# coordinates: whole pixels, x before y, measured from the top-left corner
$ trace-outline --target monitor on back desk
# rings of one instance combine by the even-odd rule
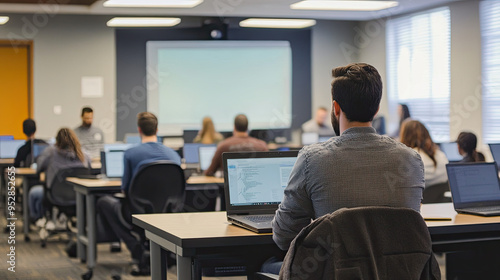
[[[440,148],[446,156],[449,162],[457,162],[462,160],[464,158],[460,154],[458,150],[458,146],[456,142],[446,142],[448,143],[443,143],[439,144]]]
[[[0,140],[0,158],[15,158],[17,154],[18,149],[25,143],[25,140]]]

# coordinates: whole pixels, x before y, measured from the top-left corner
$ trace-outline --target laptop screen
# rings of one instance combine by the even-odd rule
[[[33,158],[38,158],[46,148],[50,146],[49,144],[43,143],[34,143],[33,146]]]
[[[500,167],[500,143],[495,143],[497,144],[489,144],[489,145],[494,161],[498,164],[496,165]]]
[[[461,161],[463,158],[458,151],[458,147],[456,142],[449,142],[447,143],[442,143],[440,144],[440,148],[445,154],[447,158],[450,162],[457,161]]]
[[[183,156],[186,164],[195,164],[199,163],[199,147],[205,146],[208,147],[213,147],[217,146],[214,144],[210,144],[192,143],[185,143],[183,147]]]
[[[216,146],[200,146],[198,150],[199,154],[199,156],[200,170],[203,171],[207,170],[210,166],[214,155],[217,148]]]
[[[302,141],[302,145],[308,145],[313,144],[319,142],[319,134],[317,133],[302,133],[301,139]]]
[[[287,185],[289,177],[297,157],[278,157],[274,158],[251,158],[227,159],[227,173],[229,192],[229,202],[231,206],[261,205],[280,204],[283,198],[284,190]]]
[[[104,147],[104,159],[102,162],[105,167],[104,168],[105,173],[106,177],[111,178],[119,178],[123,176],[124,168],[123,164],[123,160],[124,152],[129,148],[135,145],[131,144],[106,144]]]
[[[15,158],[17,154],[18,149],[25,143],[25,140],[1,140],[0,143],[0,158]]]
[[[456,207],[461,207],[466,206],[471,203],[480,203],[494,201],[500,201],[500,187],[497,169],[494,163],[474,163],[472,164],[448,164],[446,165],[449,180],[450,188],[452,192],[453,201]]]

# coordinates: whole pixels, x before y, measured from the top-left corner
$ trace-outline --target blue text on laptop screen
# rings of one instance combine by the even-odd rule
[[[500,143],[498,144],[490,144],[490,148],[493,158],[499,167],[500,167]]]
[[[494,165],[453,165],[448,167],[448,175],[450,182],[450,186],[456,186],[457,192],[453,194],[453,199],[459,203],[476,202],[500,200],[500,189],[496,169]]]
[[[200,168],[202,171],[206,170],[210,167],[212,160],[213,157],[217,148],[216,146],[200,146],[198,150],[199,150],[199,156]]]
[[[289,177],[297,157],[280,157],[276,158],[259,158],[227,159],[228,181],[230,200],[230,204],[234,206],[253,205],[280,204],[283,198],[284,190],[288,183]]]
[[[17,154],[18,149],[23,145],[24,145],[25,141],[23,140],[1,140],[0,143],[0,158],[15,158]]]
[[[441,150],[445,153],[446,156],[449,161],[459,161],[463,159],[458,150],[458,147],[456,142],[452,142],[448,143],[441,143],[440,146]]]

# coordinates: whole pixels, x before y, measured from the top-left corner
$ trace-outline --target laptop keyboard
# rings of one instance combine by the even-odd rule
[[[468,208],[465,210],[476,212],[500,212],[500,206],[496,205],[498,206],[486,206],[482,207]]]
[[[251,215],[253,216],[249,216],[245,217],[245,219],[255,223],[270,222],[271,222],[274,216],[272,215]]]

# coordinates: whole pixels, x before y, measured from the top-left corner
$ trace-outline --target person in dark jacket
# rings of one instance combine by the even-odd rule
[[[27,139],[26,143],[18,149],[15,159],[14,163],[14,167],[29,167],[33,161],[33,157],[32,150],[33,144],[46,144],[46,142],[42,140],[35,138],[36,126],[36,122],[32,119],[27,119],[23,121],[23,133],[26,135]]]

